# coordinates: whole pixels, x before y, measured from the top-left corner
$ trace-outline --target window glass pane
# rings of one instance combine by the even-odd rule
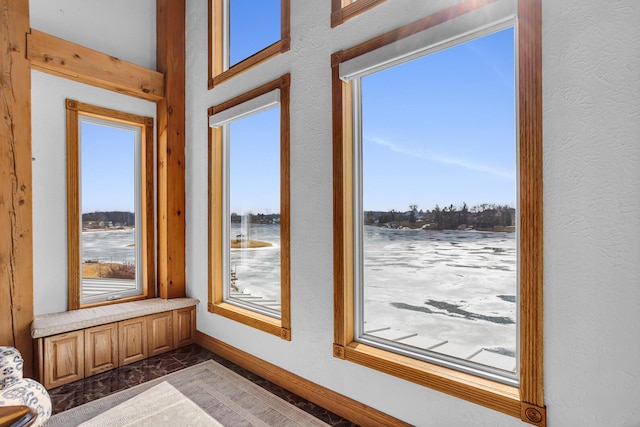
[[[516,120],[513,29],[506,29],[362,78],[362,296],[363,300],[361,329],[365,336],[429,357],[434,352],[512,372],[516,369],[517,256],[516,209]]]
[[[136,263],[137,259],[136,242],[136,148],[139,144],[139,131],[135,127],[120,125],[113,126],[81,118],[80,141],[80,176],[82,221],[81,248],[82,270],[82,303],[140,293],[136,284]]]
[[[262,50],[281,39],[280,4],[280,0],[229,0],[229,63],[230,67]]]
[[[254,305],[274,314],[280,313],[281,294],[280,227],[280,108],[277,107],[231,122],[229,126],[229,210],[230,247],[229,260],[230,275],[228,292],[231,299],[244,304]]]

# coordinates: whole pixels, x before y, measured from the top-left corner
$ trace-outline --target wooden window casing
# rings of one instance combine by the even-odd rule
[[[125,302],[155,297],[154,220],[154,179],[153,158],[154,118],[136,115],[83,103],[74,100],[66,99],[67,168],[67,180],[68,286],[68,309],[72,310],[95,306]],[[108,301],[104,301],[82,304],[81,299],[82,295],[80,251],[80,241],[81,237],[79,225],[81,221],[79,192],[80,166],[79,115],[91,117],[138,127],[141,131],[140,147],[140,204],[141,212],[135,214],[141,216],[141,228],[139,241],[143,244],[141,264],[143,271],[135,273],[141,275],[141,294]]]
[[[521,419],[529,423],[541,426],[546,425],[546,411],[543,393],[543,328],[542,153],[541,0],[517,0],[517,64],[519,136],[518,159],[519,165],[520,265],[519,314],[520,352],[519,387],[504,384],[357,342],[354,335],[354,281],[353,202],[354,193],[353,155],[352,84],[340,79],[340,64],[361,55],[490,4],[494,0],[469,0],[457,4],[413,23],[332,55],[333,132],[334,252],[334,356],[366,366],[484,406]]]
[[[224,55],[228,54],[224,46],[224,4],[231,0],[209,0],[208,22],[209,64],[209,73],[208,88],[210,89],[240,73],[245,71],[277,55],[285,52],[290,49],[290,0],[281,0],[280,5],[280,14],[281,36],[280,40],[257,52],[225,70],[223,65],[224,63]]]
[[[356,16],[386,1],[387,0],[358,0],[354,1],[346,0],[332,0],[331,27],[335,27]]]
[[[280,319],[229,303],[224,300],[223,230],[225,216],[223,212],[224,183],[223,132],[222,127],[209,129],[209,240],[209,279],[208,310],[212,312],[280,337],[285,340],[291,340],[290,315],[290,150],[290,134],[289,103],[290,75],[286,74],[277,79],[219,105],[209,108],[207,115],[211,116],[270,92],[276,89],[280,89],[280,210],[281,266],[281,310]]]

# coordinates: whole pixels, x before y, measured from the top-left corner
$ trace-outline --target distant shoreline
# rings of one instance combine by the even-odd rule
[[[120,227],[100,228],[84,228],[80,231],[85,232],[98,232],[107,231],[107,232],[114,231],[133,230],[136,228],[132,226],[122,226]]]
[[[274,245],[272,243],[253,240],[231,240],[231,249],[248,249],[268,247],[272,247]]]

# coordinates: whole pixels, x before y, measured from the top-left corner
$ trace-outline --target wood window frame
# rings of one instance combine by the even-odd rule
[[[376,6],[385,2],[387,0],[357,0],[353,2],[346,0],[332,0],[331,27],[333,28],[358,15]]]
[[[289,109],[290,89],[290,74],[285,74],[279,78],[221,104],[208,108],[209,117],[277,89],[280,89],[280,175],[281,279],[281,315],[279,319],[225,302],[223,295],[224,280],[223,249],[223,217],[224,182],[223,177],[223,128],[209,128],[208,206],[209,238],[208,311],[280,337],[285,340],[291,340],[290,312],[290,113]]]
[[[354,337],[353,228],[353,199],[352,136],[353,132],[351,83],[341,81],[339,67],[341,63],[492,3],[495,0],[468,0],[346,50],[338,51],[332,55],[333,184],[334,204],[334,357],[354,362],[490,408],[539,426],[547,425],[543,392],[543,297],[542,148],[541,0],[517,0],[518,37],[517,41],[519,128],[519,152],[520,260],[520,377],[519,388],[422,361],[357,342]]]
[[[223,68],[225,50],[224,45],[224,3],[230,0],[209,0],[208,21],[208,71],[209,75],[208,84],[209,89],[257,65],[290,49],[290,0],[281,0],[280,11],[281,35],[280,40],[257,52],[225,70]]]
[[[120,303],[155,297],[154,219],[154,177],[153,160],[154,118],[146,117],[75,101],[67,98],[66,103],[67,165],[67,237],[68,267],[68,310]],[[80,223],[79,172],[80,168],[79,149],[79,115],[140,127],[141,133],[140,165],[141,183],[141,229],[140,240],[143,244],[141,266],[141,294],[112,301],[104,301],[82,304],[81,299],[82,286],[80,255]]]

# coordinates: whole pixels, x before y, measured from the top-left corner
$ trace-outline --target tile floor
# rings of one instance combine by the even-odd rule
[[[357,425],[292,393],[197,345],[191,345],[179,349],[78,381],[49,390],[53,405],[53,414],[58,413],[122,390],[165,375],[210,359],[214,360],[288,402],[309,413],[332,426],[341,427],[352,427]]]

